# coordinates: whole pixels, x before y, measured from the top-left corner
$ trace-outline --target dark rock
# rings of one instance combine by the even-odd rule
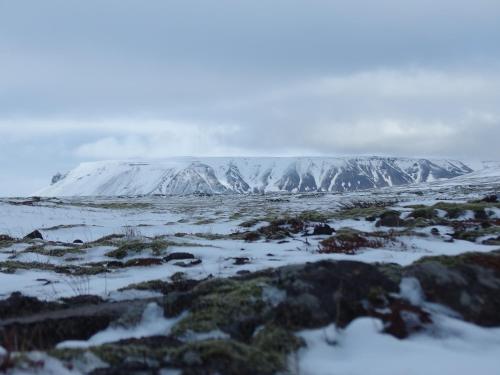
[[[235,258],[231,258],[234,260],[233,265],[244,265],[250,263],[250,259],[246,257],[233,257]]]
[[[77,295],[79,296],[65,298],[61,298],[61,302],[70,307],[73,307],[87,305],[97,305],[105,301],[101,297],[94,295]]]
[[[376,225],[378,227],[382,226],[391,227],[397,227],[404,226],[406,225],[405,220],[401,219],[400,216],[400,212],[396,211],[387,211],[385,212],[379,216],[379,219]]]
[[[195,259],[195,257],[193,254],[185,252],[175,252],[177,253],[172,253],[163,258],[163,261],[168,262],[174,260],[178,260]]]
[[[437,228],[432,228],[431,230],[431,234],[436,236],[440,234],[439,229]]]
[[[13,351],[26,350],[46,350],[51,349],[61,341],[72,340],[87,340],[96,333],[107,328],[111,322],[117,321],[123,316],[134,310],[143,310],[149,301],[145,300],[139,300],[119,302],[101,302],[94,296],[80,296],[74,299],[64,299],[62,303],[46,302],[14,294],[13,300],[8,301],[8,308],[17,307],[17,315],[0,320],[0,346],[9,346]]]
[[[326,325],[334,320],[339,326],[344,327],[357,317],[369,314],[363,301],[374,291],[379,291],[381,295],[399,291],[399,285],[379,271],[376,267],[358,262],[343,261],[337,262],[324,261],[300,266],[289,266],[277,270],[278,276],[277,287],[286,291],[286,299],[276,309],[276,321],[294,329],[314,328]]]
[[[457,312],[466,320],[482,326],[500,326],[500,267],[500,253],[470,253],[454,257],[434,257],[426,258],[408,267],[404,271],[405,276],[415,277],[420,283],[427,300],[444,305]]]
[[[0,242],[7,242],[14,241],[15,239],[8,235],[2,234],[0,236]]]
[[[493,194],[485,197],[481,200],[482,202],[491,203],[497,203],[498,201],[498,196],[495,194]]]
[[[497,236],[499,237],[487,239],[482,241],[483,244],[487,245],[500,246],[500,236]]]
[[[249,270],[240,270],[236,272],[236,274],[241,276],[242,275],[247,275],[251,273]]]
[[[23,237],[25,238],[23,239],[42,239],[43,241],[43,236],[40,231],[36,230]]]
[[[131,259],[124,263],[125,268],[126,267],[141,267],[146,266],[161,265],[163,262],[163,260],[158,258],[137,258],[135,259]]]
[[[332,235],[335,231],[334,229],[327,224],[319,224],[321,225],[316,225],[314,228],[313,235]]]
[[[202,263],[202,260],[200,259],[196,259],[189,262],[177,262],[173,263],[173,265],[186,268],[198,265]]]
[[[106,267],[111,268],[120,268],[124,267],[124,263],[120,261],[110,261],[106,262]]]
[[[83,241],[79,239],[77,239],[72,242],[75,244],[83,244]]]
[[[44,311],[51,310],[58,307],[58,304],[54,303],[49,303],[41,301],[34,297],[25,296],[18,292],[14,292],[6,299],[0,301],[0,319],[6,319],[6,318],[23,316]]]
[[[243,239],[247,242],[253,242],[258,240],[262,237],[261,236],[259,233],[255,232],[246,232],[243,237]]]

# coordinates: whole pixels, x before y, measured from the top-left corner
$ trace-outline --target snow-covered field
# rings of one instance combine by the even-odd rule
[[[164,296],[158,291],[128,286],[155,280],[170,282],[180,275],[187,280],[201,280],[251,274],[260,270],[323,260],[350,260],[373,264],[384,263],[407,266],[424,257],[441,255],[454,256],[465,253],[489,253],[499,249],[500,207],[496,204],[481,205],[490,227],[479,229],[481,233],[470,238],[469,226],[479,225],[477,207],[464,205],[495,193],[500,186],[498,178],[492,173],[459,178],[460,183],[442,182],[339,194],[323,193],[248,195],[208,195],[95,198],[0,198],[0,234],[5,236],[0,243],[0,300],[6,300],[14,291],[46,301],[58,301],[62,298],[93,294],[109,302],[148,299]],[[433,327],[401,340],[382,332],[382,322],[374,317],[359,317],[342,330],[332,322],[323,328],[303,330],[296,333],[307,344],[290,356],[288,373],[307,374],[424,374],[445,373],[468,374],[474,371],[481,374],[497,374],[500,355],[500,329],[495,327],[486,328],[464,321],[444,308],[426,302],[418,285],[401,289],[400,294],[433,316]],[[109,327],[82,340],[63,340],[58,348],[87,347],[134,337],[165,335],[184,316],[164,319],[161,307],[150,303],[140,320],[129,327]],[[95,358],[93,365],[68,367],[46,354],[34,352],[28,355],[42,363],[35,373],[85,373],[107,363]],[[343,235],[352,237],[352,231],[364,241],[351,251],[328,251],[325,240]],[[416,210],[436,205],[431,221],[417,221]],[[397,213],[404,224],[386,225],[381,222],[384,212]],[[228,335],[221,331],[200,334],[196,340],[224,338]],[[34,368],[14,366],[6,371],[16,373],[34,373]],[[327,234],[313,233],[325,224],[337,232]],[[24,239],[36,229],[42,238]],[[454,203],[466,207],[453,216]],[[457,223],[466,223],[461,233]]]

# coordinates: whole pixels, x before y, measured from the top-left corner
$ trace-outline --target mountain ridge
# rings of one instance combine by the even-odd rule
[[[161,194],[171,195],[201,193],[218,194],[230,193],[303,192],[313,192],[317,191],[332,192],[354,191],[387,186],[394,186],[452,178],[473,172],[472,169],[462,162],[455,160],[425,159],[398,157],[362,156],[358,157],[206,157],[202,158],[184,157],[155,160],[114,160],[82,163],[66,174],[58,174],[52,178],[52,185],[36,193],[42,196],[94,196],[143,195]]]

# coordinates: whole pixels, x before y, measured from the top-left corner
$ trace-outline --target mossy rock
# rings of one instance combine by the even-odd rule
[[[378,217],[385,211],[384,207],[375,206],[371,207],[357,207],[344,209],[334,214],[332,218],[339,220],[349,219],[368,218],[374,218]]]
[[[424,208],[418,208],[413,210],[409,216],[414,218],[417,219],[433,219],[437,217],[437,213],[435,208],[431,207],[426,207]]]
[[[259,320],[267,306],[262,297],[262,289],[266,281],[265,277],[242,282],[233,279],[223,280],[216,280],[203,283],[193,289],[192,293],[195,297],[188,315],[174,326],[172,332],[177,335],[182,335],[188,331],[199,332],[208,332],[216,330],[221,330],[234,336],[247,336],[252,334],[258,322],[252,319]]]
[[[257,346],[249,345],[233,340],[209,340],[187,344],[175,352],[172,357],[174,366],[185,367],[189,368],[190,373],[197,374],[217,373],[231,375],[252,375],[256,374],[269,375],[287,370],[286,365],[287,353],[270,350],[264,350]]]
[[[251,219],[246,221],[245,221],[239,224],[238,226],[245,228],[250,228],[254,226],[263,220],[259,219]]]

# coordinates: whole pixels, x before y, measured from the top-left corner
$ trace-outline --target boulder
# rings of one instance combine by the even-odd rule
[[[164,263],[165,262],[168,262],[174,260],[178,260],[195,259],[195,257],[193,254],[185,252],[175,252],[177,253],[172,253],[163,258]]]
[[[314,228],[313,235],[332,235],[335,231],[335,229],[334,229],[327,224],[319,224],[321,225],[316,225]]]
[[[385,212],[379,216],[379,219],[376,224],[377,227],[383,226],[388,227],[398,227],[405,226],[406,224],[405,220],[401,219],[400,216],[400,212],[391,210]]]
[[[43,241],[43,236],[39,230],[35,230],[24,237],[24,239],[42,239]]]

